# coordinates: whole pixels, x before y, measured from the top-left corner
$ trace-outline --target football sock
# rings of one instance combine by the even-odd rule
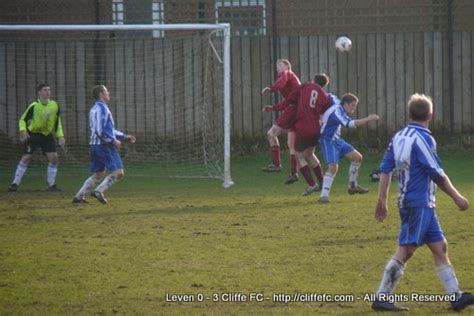
[[[55,164],[49,163],[47,167],[47,182],[49,186],[51,186],[55,184],[56,174],[57,176],[57,164]]]
[[[351,187],[351,185],[357,186],[359,184],[357,183],[358,171],[359,169],[361,164],[359,163],[351,162],[351,164],[349,170],[349,187]]]
[[[455,274],[453,266],[449,264],[437,267],[437,273],[439,278],[442,282],[444,287],[446,290],[448,294],[457,293],[457,294],[461,294],[458,281]]]
[[[291,175],[293,175],[297,174],[297,163],[296,156],[294,155],[290,155],[290,163],[291,171]]]
[[[273,146],[271,147],[272,163],[276,166],[280,166],[281,162],[280,157],[280,146]]]
[[[20,161],[17,167],[15,174],[14,179],[12,183],[19,185],[23,176],[25,173],[28,167],[28,165]]]
[[[86,180],[81,188],[76,195],[76,198],[82,198],[92,192],[92,188],[93,189],[97,182],[95,175],[93,175]]]
[[[110,174],[106,176],[102,182],[96,189],[96,191],[103,193],[106,190],[116,182],[117,182],[117,179],[115,175],[114,174]]]
[[[322,187],[324,179],[323,178],[323,174],[321,166],[321,164],[318,164],[317,166],[313,168],[316,176],[321,187]]]
[[[378,290],[376,294],[384,293],[391,294],[395,288],[400,278],[403,274],[404,264],[395,258],[391,258],[387,264],[384,271],[383,277]]]
[[[323,183],[321,191],[321,197],[328,197],[330,192],[334,177],[327,172],[324,176],[323,181]]]
[[[306,181],[309,186],[315,186],[315,182],[311,173],[311,171],[308,165],[305,166],[301,168],[300,169],[301,174],[303,175]]]

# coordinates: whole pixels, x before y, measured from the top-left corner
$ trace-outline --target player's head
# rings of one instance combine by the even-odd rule
[[[351,93],[347,93],[343,95],[341,99],[341,103],[343,106],[345,111],[350,115],[354,113],[357,108],[357,106],[359,102],[359,100],[357,96]]]
[[[287,70],[291,70],[291,64],[289,60],[285,59],[278,59],[276,64],[277,70],[277,72],[281,72]]]
[[[315,75],[313,81],[321,87],[323,87],[327,86],[328,83],[329,85],[329,77],[324,73],[319,73]]]
[[[46,100],[50,98],[51,94],[51,89],[49,84],[45,83],[41,83],[39,84],[38,84],[36,89],[38,97],[42,100]]]
[[[106,85],[96,85],[98,86],[94,86],[92,90],[92,95],[95,101],[96,100],[101,100],[106,102],[110,100],[110,95],[108,89],[104,86]]]
[[[431,120],[433,112],[433,106],[432,101],[430,97],[423,94],[413,94],[409,99],[407,107],[409,119],[413,121],[420,122],[426,122]]]

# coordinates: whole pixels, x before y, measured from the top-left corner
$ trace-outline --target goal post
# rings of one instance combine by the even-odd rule
[[[0,84],[0,88],[6,97],[5,103],[0,103],[0,111],[7,114],[0,121],[0,147],[3,152],[0,167],[13,173],[22,151],[18,145],[18,120],[25,109],[36,97],[35,86],[40,83],[51,84],[52,98],[60,104],[68,151],[59,150],[60,160],[59,173],[74,173],[75,168],[87,168],[87,155],[88,131],[87,115],[92,103],[90,91],[94,85],[105,84],[111,91],[110,107],[118,129],[137,136],[137,145],[126,146],[122,154],[130,175],[186,177],[212,177],[222,179],[225,189],[233,185],[231,174],[230,117],[230,24],[137,24],[133,25],[0,25]],[[61,164],[69,167],[61,170]],[[39,151],[35,156],[42,157]]]

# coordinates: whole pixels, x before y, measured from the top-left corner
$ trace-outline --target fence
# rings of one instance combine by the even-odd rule
[[[215,69],[215,62],[209,61],[214,58],[209,46],[207,37],[188,37],[184,38],[160,39],[143,38],[132,40],[119,39],[100,41],[89,40],[69,41],[32,41],[0,42],[0,94],[4,96],[0,102],[0,130],[10,139],[16,138],[18,130],[18,120],[21,114],[36,97],[36,85],[42,81],[51,84],[54,98],[61,104],[61,114],[66,135],[73,143],[86,143],[88,135],[88,111],[92,103],[91,90],[94,85],[101,83],[109,87],[113,95],[111,110],[116,118],[116,123],[119,128],[134,133],[143,141],[159,138],[179,138],[183,141],[188,141],[192,136],[202,132],[202,119],[203,103],[222,101],[222,88],[218,97],[214,95],[217,80],[222,77],[222,67]],[[216,115],[223,119],[222,109]]]
[[[347,54],[337,53],[333,46],[335,35],[277,37],[278,57],[290,59],[294,70],[304,82],[317,72],[326,72],[330,77],[329,91],[339,95],[349,91],[358,95],[361,102],[357,113],[358,117],[377,112],[382,118],[378,123],[365,127],[365,133],[384,138],[406,123],[405,110],[406,99],[415,91],[433,96],[435,114],[433,127],[436,132],[473,132],[474,114],[472,107],[474,40],[474,32],[453,32],[453,72],[449,73],[448,41],[441,31],[419,33],[386,33],[353,35],[353,49]],[[117,91],[113,106],[123,119],[117,123],[119,128],[134,132],[143,139],[153,133],[166,132],[166,124],[174,124],[166,120],[166,114],[178,111],[176,98],[188,98],[193,99],[193,95],[185,96],[186,91],[179,87],[170,87],[160,91],[156,90],[157,81],[168,79],[149,76],[151,58],[155,69],[164,69],[176,63],[184,63],[184,69],[192,67],[195,56],[183,55],[182,48],[196,45],[192,38],[167,49],[165,39],[140,39],[114,42],[103,51],[105,55],[94,56],[93,42],[84,41],[68,42],[0,42],[0,129],[10,140],[17,137],[18,117],[35,96],[34,86],[39,82],[46,81],[52,84],[55,97],[65,108],[65,126],[68,137],[86,142],[87,111],[91,103],[88,97],[97,77],[95,63],[85,63],[95,58],[107,65],[100,73],[101,80]],[[234,37],[231,46],[232,88],[232,135],[234,139],[245,137],[261,137],[272,124],[274,117],[261,111],[262,105],[271,104],[271,96],[261,96],[259,91],[274,80],[273,40],[272,36]],[[181,123],[185,127],[187,118],[197,118],[200,114],[187,111]],[[183,76],[183,80],[190,78],[183,72],[174,73],[171,69],[166,76]],[[111,61],[118,61],[127,66],[111,68]],[[199,83],[193,83],[193,93],[201,93]],[[119,74],[123,79],[124,85],[118,87],[115,83]],[[449,88],[453,88],[453,103],[451,108]],[[62,82],[68,82],[65,89],[56,89]],[[158,96],[164,102],[154,102]]]
[[[474,40],[472,32],[454,32],[453,37],[453,73],[449,72],[448,39],[441,32],[425,32],[423,33],[401,33],[359,34],[352,37],[353,47],[349,54],[336,53],[333,44],[336,38],[332,35],[283,37],[278,38],[278,56],[289,58],[295,71],[303,81],[310,79],[315,72],[326,72],[330,77],[329,91],[339,95],[349,91],[358,95],[361,100],[357,115],[364,116],[370,113],[377,113],[383,117],[375,126],[371,125],[365,128],[382,137],[391,133],[406,122],[405,105],[409,96],[416,92],[428,94],[434,98],[435,115],[433,127],[436,132],[472,132],[474,119],[472,108],[471,92],[474,87],[474,81],[472,76],[474,72],[472,44]],[[233,76],[233,130],[235,136],[252,135],[264,132],[270,124],[268,115],[259,111],[262,104],[267,104],[271,99],[260,97],[260,89],[269,84],[271,80],[274,60],[270,60],[271,39],[266,37],[256,38],[240,37],[233,40],[232,72]],[[453,87],[453,105],[450,104],[450,79]]]

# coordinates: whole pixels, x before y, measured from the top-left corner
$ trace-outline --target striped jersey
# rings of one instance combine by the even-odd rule
[[[381,172],[388,174],[392,172],[395,168],[398,170],[398,180],[399,186],[398,205],[399,208],[408,207],[435,207],[435,200],[436,184],[432,181],[444,177],[445,173],[441,166],[441,163],[436,151],[436,142],[428,129],[421,125],[414,123],[409,123],[407,126],[395,134],[390,143],[380,166]]]
[[[89,125],[91,134],[90,137],[90,145],[114,144],[115,140],[123,140],[125,136],[123,132],[116,130],[115,127],[112,115],[106,103],[102,101],[97,101],[92,107],[89,113]]]
[[[331,94],[329,97],[329,103],[333,105],[326,111],[322,117],[322,121],[320,137],[321,139],[334,140],[341,138],[341,125],[350,128],[356,128],[355,121],[351,119],[344,109],[343,105],[342,105],[340,100],[335,96]]]

